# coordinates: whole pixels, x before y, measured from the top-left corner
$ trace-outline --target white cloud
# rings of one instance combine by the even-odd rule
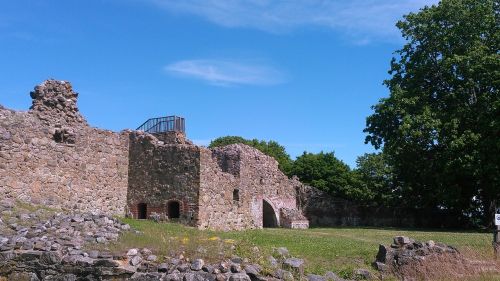
[[[280,32],[303,26],[322,26],[338,31],[357,42],[365,43],[374,40],[398,40],[399,34],[394,25],[405,14],[412,11],[416,11],[426,5],[438,4],[439,0],[185,0],[181,1],[175,0],[151,0],[157,5],[175,13],[185,13],[199,16],[219,25],[227,27],[245,27],[254,28],[270,32]]]
[[[272,85],[279,84],[284,82],[284,77],[282,73],[274,68],[269,66],[228,60],[201,59],[195,60],[185,60],[173,63],[165,67],[165,70],[171,74],[202,80],[214,85],[225,86],[241,84],[252,85]]]

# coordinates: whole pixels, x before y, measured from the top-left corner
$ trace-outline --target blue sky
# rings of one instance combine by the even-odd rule
[[[240,1],[190,0],[182,1],[158,0],[26,1],[0,1],[0,104],[13,109],[28,110],[30,103],[29,90],[47,78],[69,80],[80,94],[78,106],[92,126],[118,131],[127,128],[135,128],[148,118],[169,115],[185,116],[188,137],[197,143],[207,145],[212,138],[228,135],[279,141],[294,158],[304,152],[335,151],[336,156],[354,168],[357,155],[373,151],[370,145],[365,145],[363,129],[371,106],[389,93],[381,82],[386,79],[392,53],[402,46],[403,42],[394,24],[403,15],[427,5],[436,4],[437,0],[344,0],[340,1],[312,0],[281,1],[259,0]]]

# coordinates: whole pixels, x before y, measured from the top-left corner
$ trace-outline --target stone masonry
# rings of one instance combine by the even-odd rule
[[[174,143],[166,143],[158,139],[170,139],[157,133],[158,137],[138,131],[130,134],[130,155],[128,205],[133,217],[138,218],[149,217],[152,213],[163,214],[172,219],[178,219],[183,222],[203,229],[234,230],[284,226],[281,222],[282,214],[295,213],[293,217],[287,216],[287,227],[299,226],[303,228],[308,226],[307,219],[298,212],[295,191],[297,186],[301,185],[300,181],[288,179],[279,169],[277,161],[246,145],[238,144],[212,149],[196,146],[185,140],[178,134]],[[291,220],[302,221],[292,225]],[[295,212],[288,211],[280,212],[280,210],[295,210]]]
[[[194,145],[180,131],[152,135],[141,131],[123,131],[119,133],[93,128],[89,126],[77,107],[77,93],[73,91],[71,84],[65,81],[48,80],[35,87],[30,94],[33,100],[29,112],[18,112],[0,107],[0,192],[24,201],[68,209],[114,215],[130,215],[136,218],[148,218],[152,215],[158,215],[203,229],[234,230],[281,226],[303,228],[308,226],[308,222],[298,209],[296,192],[302,184],[296,179],[289,179],[278,168],[277,162],[272,158],[251,147],[240,144],[211,149]]]
[[[128,136],[127,132],[117,133],[90,127],[77,109],[77,94],[68,82],[49,80],[37,86],[31,94],[33,101],[32,106],[28,112],[17,112],[0,107],[0,193],[13,196],[17,199],[57,207],[112,214],[124,214],[128,180]]]

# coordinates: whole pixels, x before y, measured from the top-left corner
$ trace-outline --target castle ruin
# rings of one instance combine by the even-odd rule
[[[90,127],[77,108],[77,95],[67,81],[48,80],[37,86],[31,93],[32,105],[28,112],[19,112],[0,107],[0,193],[25,201],[73,210],[98,212],[121,216],[128,214],[135,218],[144,219],[155,213],[201,229],[236,230],[272,227],[307,228],[310,224],[299,209],[297,192],[303,185],[296,179],[290,179],[279,170],[277,161],[253,148],[242,144],[238,144],[211,149],[195,145],[185,137],[184,119],[175,116],[149,120],[138,130],[127,130],[117,133]]]

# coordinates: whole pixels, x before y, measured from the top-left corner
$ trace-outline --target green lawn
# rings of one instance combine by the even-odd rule
[[[287,247],[292,255],[306,260],[306,272],[322,274],[326,271],[333,271],[347,277],[353,269],[362,267],[370,269],[380,243],[390,244],[395,235],[405,235],[420,241],[434,240],[455,246],[466,255],[484,259],[491,259],[493,254],[491,243],[492,235],[488,233],[392,229],[393,228],[315,228],[306,230],[274,229],[252,230],[237,232],[223,232],[203,231],[173,223],[155,223],[151,221],[144,221],[125,219],[135,230],[142,231],[141,235],[130,233],[124,234],[116,244],[109,246],[112,251],[124,251],[131,247],[147,247],[155,251],[160,256],[181,254],[193,258],[200,257],[210,261],[214,261],[223,256],[239,255],[250,258],[254,261],[265,265],[268,257],[276,247]]]

